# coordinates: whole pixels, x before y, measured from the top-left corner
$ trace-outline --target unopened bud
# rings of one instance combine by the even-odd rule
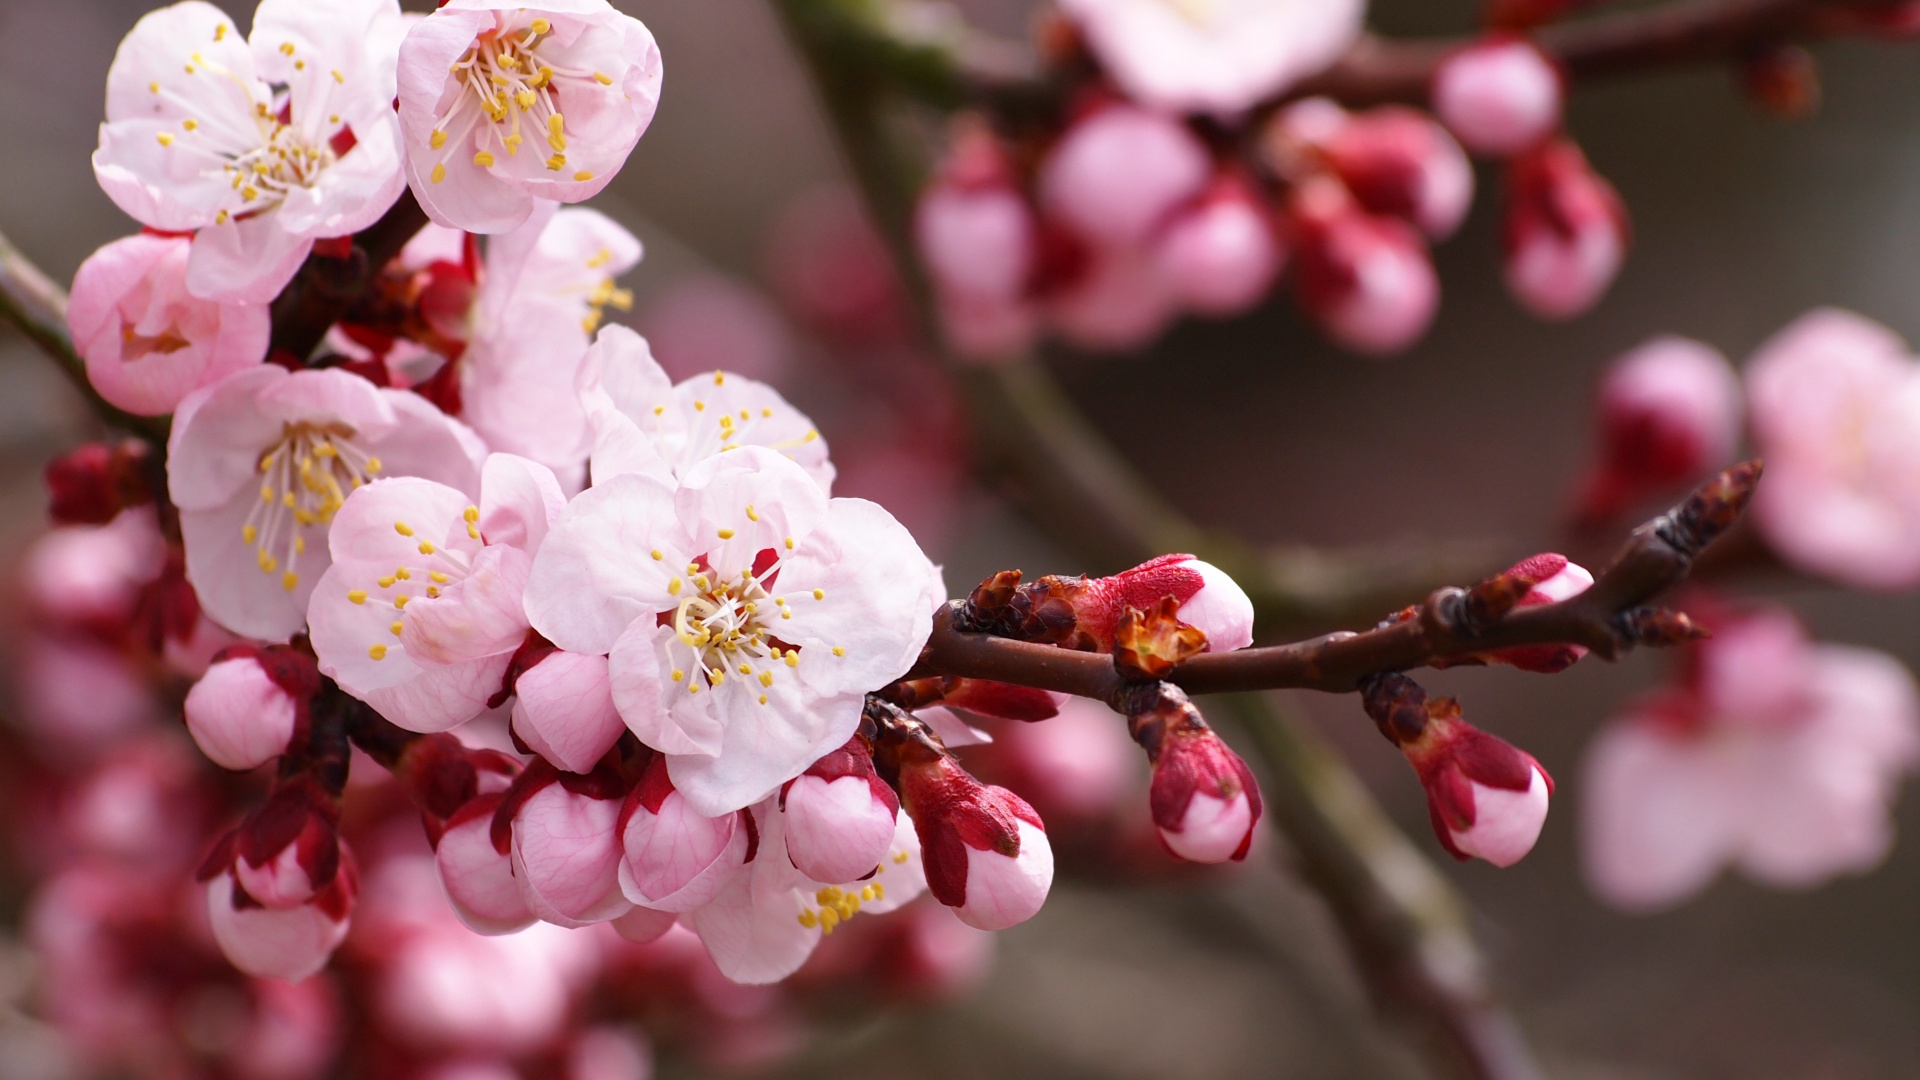
[[[1515,298],[1538,317],[1565,320],[1583,312],[1597,303],[1620,269],[1630,240],[1626,210],[1611,185],[1592,171],[1583,153],[1571,141],[1556,140],[1515,158],[1509,168],[1507,213],[1504,226],[1505,280]]]
[[[1699,476],[1732,456],[1738,439],[1742,405],[1739,378],[1723,355],[1705,344],[1682,338],[1662,335],[1614,360],[1603,377],[1598,396],[1600,460],[1584,486],[1575,512],[1582,523],[1595,527],[1633,509],[1639,501]]]
[[[664,755],[655,755],[621,809],[619,885],[631,903],[663,911],[684,912],[704,905],[716,895],[732,870],[751,859],[757,842],[750,814],[731,812],[714,818],[699,814],[672,785]]]
[[[536,920],[514,878],[510,857],[494,848],[490,836],[491,820],[503,796],[498,792],[475,798],[449,819],[435,849],[435,866],[450,904],[462,923],[478,934],[493,935],[515,933]]]
[[[340,869],[328,886],[302,905],[280,910],[263,907],[238,885],[231,873],[220,873],[207,884],[208,910],[212,933],[223,952],[238,969],[251,975],[300,981],[320,970],[348,932],[351,911],[358,893],[358,874],[350,854],[343,852]]]
[[[1524,585],[1526,589],[1514,606],[1523,608],[1565,600],[1586,590],[1595,582],[1592,573],[1558,553],[1542,553],[1530,557],[1512,566],[1499,577]],[[1515,647],[1491,651],[1484,658],[1491,662],[1504,663],[1528,671],[1550,674],[1562,671],[1586,655],[1587,648],[1577,645],[1547,644]]]
[[[1474,188],[1472,167],[1457,141],[1440,125],[1419,111],[1403,107],[1388,106],[1352,116],[1319,147],[1319,152],[1366,211],[1407,219],[1436,241],[1452,234],[1463,220],[1471,204]]]
[[[1453,698],[1428,699],[1422,689],[1407,677],[1391,673],[1372,677],[1363,687],[1363,704],[1382,732],[1404,752],[1426,790],[1430,815],[1438,841],[1459,860],[1477,857],[1501,867],[1511,866],[1527,854],[1537,841],[1548,811],[1553,782],[1535,759],[1502,740],[1462,721],[1458,704]]]
[[[184,714],[190,734],[207,757],[226,769],[250,770],[284,753],[310,700],[319,687],[318,671],[311,658],[279,645],[263,650],[243,646],[229,649],[224,658],[211,665],[185,697]]]
[[[1155,257],[1161,274],[1169,281],[1175,300],[1191,311],[1212,316],[1231,316],[1253,308],[1267,295],[1286,258],[1268,211],[1243,179],[1227,173],[1214,181],[1212,188],[1199,201],[1177,212],[1157,241]]]
[[[1551,135],[1559,127],[1563,95],[1561,76],[1551,60],[1530,42],[1514,37],[1495,37],[1467,47],[1446,58],[1436,68],[1431,88],[1431,101],[1438,117],[1470,151],[1500,158],[1530,149]]]
[[[1025,801],[1006,789],[984,785],[964,771],[949,755],[902,765],[899,772],[902,802],[913,821],[920,844],[929,890],[964,922],[981,930],[1001,930],[1030,919],[1043,905],[1053,877],[1053,854],[1041,819]]]
[[[1176,118],[1130,105],[1111,105],[1072,124],[1041,165],[1038,180],[1041,203],[1049,216],[1092,244],[1108,249],[1140,246],[1178,205],[1201,192],[1212,172],[1206,145]]]
[[[1148,754],[1153,773],[1149,799],[1153,818],[1162,842],[1175,856],[1201,864],[1244,860],[1263,809],[1258,787],[1247,764],[1219,738],[1179,688],[1163,684],[1136,693],[1128,702],[1130,732]]]
[[[510,849],[513,873],[528,907],[545,921],[572,928],[608,920],[625,913],[632,906],[622,893],[618,872],[622,853],[617,825],[628,787],[606,763],[588,775],[558,774],[535,764],[522,773],[496,813],[493,834],[497,849],[500,813],[510,813]]]
[[[516,675],[514,683],[515,701],[512,713],[513,731],[534,751],[562,769],[576,773],[589,773],[626,730],[612,698],[607,657],[553,650]]]
[[[1401,351],[1423,335],[1437,310],[1440,285],[1420,235],[1403,221],[1367,214],[1338,181],[1322,176],[1296,187],[1289,207],[1296,227],[1298,273],[1295,286],[1301,307],[1333,341],[1353,351],[1376,355]]]
[[[997,139],[982,123],[961,123],[938,177],[920,198],[914,221],[915,244],[939,293],[980,305],[1016,302],[1027,289],[1034,267],[1036,237],[1032,211],[1017,187],[1012,165]]]
[[[786,849],[794,867],[810,879],[826,884],[844,884],[870,875],[894,843],[899,798],[876,773],[867,740],[857,736],[841,748],[819,759],[801,776],[788,783],[781,796],[781,808],[785,815]]]

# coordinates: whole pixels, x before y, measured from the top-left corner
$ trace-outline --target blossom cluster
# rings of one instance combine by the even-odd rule
[[[1427,249],[1459,228],[1473,200],[1474,174],[1467,152],[1506,162],[1505,281],[1519,302],[1541,318],[1566,319],[1593,307],[1622,265],[1629,237],[1620,199],[1560,129],[1563,76],[1550,58],[1526,39],[1499,32],[1457,50],[1436,67],[1427,96],[1432,112],[1392,105],[1352,113],[1324,96],[1281,103],[1341,57],[1359,35],[1363,4],[1251,0],[1194,7],[1147,0],[1072,0],[1061,7],[1071,29],[1055,36],[1052,62],[1075,86],[1059,116],[1040,128],[969,115],[955,127],[947,160],[919,201],[915,235],[937,295],[946,336],[957,353],[987,361],[1016,355],[1050,332],[1096,352],[1137,349],[1157,338],[1181,313],[1220,317],[1243,313],[1264,302],[1289,264],[1297,304],[1331,340],[1354,351],[1379,355],[1404,350],[1423,335],[1437,311],[1440,285]]]

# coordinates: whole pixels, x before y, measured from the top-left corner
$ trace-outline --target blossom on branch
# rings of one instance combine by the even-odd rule
[[[1625,208],[1613,186],[1594,172],[1578,146],[1567,140],[1555,140],[1514,158],[1508,169],[1508,201],[1503,229],[1506,284],[1516,299],[1537,317],[1559,320],[1575,317],[1596,305],[1622,266],[1631,236]]]
[[[647,27],[601,0],[583,0],[546,7],[518,7],[487,0],[450,0],[411,28],[399,50],[399,122],[405,133],[408,183],[432,220],[447,227],[482,233],[503,233],[525,222],[540,198],[571,204],[600,192],[619,170],[651,120],[660,97],[662,69],[658,47]]]
[[[1493,37],[1455,52],[1435,68],[1430,93],[1435,112],[1460,141],[1475,153],[1497,157],[1513,156],[1537,146],[1559,127],[1563,97],[1562,76],[1550,59],[1534,44],[1518,37]]]
[[[87,258],[75,275],[66,318],[77,350],[86,360],[88,380],[108,403],[138,415],[162,415],[172,412],[190,391],[260,362],[266,354],[271,326],[265,305],[226,303],[197,298],[186,289],[191,242],[183,237],[142,234],[111,242]]]
[[[305,626],[308,600],[331,560],[327,532],[349,494],[376,477],[419,476],[469,493],[477,490],[483,449],[471,432],[414,394],[379,388],[356,376],[333,369],[293,372],[265,364],[191,393],[175,415],[168,450],[169,493],[180,514],[188,577],[207,615],[231,631],[266,640],[284,640]]]
[[[478,715],[501,689],[510,662],[526,640],[529,626],[521,600],[533,560],[564,502],[555,478],[542,465],[508,454],[489,455],[481,472],[477,504],[463,489],[417,477],[377,480],[348,494],[328,536],[331,565],[313,593],[308,617],[321,671],[394,723],[411,731],[446,731]]]
[[[1843,873],[1863,873],[1882,862],[1893,841],[1889,809],[1902,779],[1920,765],[1920,695],[1908,670],[1890,655],[1864,648],[1815,644],[1786,610],[1710,613],[1713,638],[1686,647],[1678,685],[1627,706],[1588,748],[1583,766],[1583,859],[1589,883],[1602,898],[1623,909],[1652,910],[1673,905],[1704,889],[1726,865],[1774,887],[1807,888]]]
[[[264,303],[282,291],[318,239],[349,236],[379,220],[403,191],[400,130],[391,106],[395,87],[394,49],[405,27],[395,0],[354,0],[318,6],[297,0],[264,0],[255,11],[251,36],[243,40],[226,14],[201,0],[187,0],[145,15],[121,43],[108,76],[106,117],[93,160],[96,179],[120,208],[147,226],[170,232],[195,231],[185,284],[195,295],[218,301]]]
[[[647,745],[666,753],[674,785],[698,812],[712,817],[756,803],[853,735],[867,694],[908,671],[930,632],[933,609],[945,593],[936,570],[902,527],[877,505],[856,499],[829,499],[806,470],[772,449],[744,446],[694,465],[675,488],[655,475],[623,474],[597,484],[567,506],[535,561],[525,601],[533,627],[558,646],[580,653],[609,653],[614,699],[627,726]]]

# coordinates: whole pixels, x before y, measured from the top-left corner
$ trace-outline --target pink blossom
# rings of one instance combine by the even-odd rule
[[[207,885],[208,912],[214,938],[233,965],[248,974],[299,981],[319,971],[346,936],[351,912],[358,892],[357,872],[350,857],[343,852],[339,870],[330,883],[307,903],[286,909],[265,908],[249,903],[230,872],[222,872]]]
[[[469,431],[414,394],[377,388],[363,379],[336,369],[290,372],[264,364],[192,393],[177,412],[168,446],[169,491],[180,513],[189,578],[206,614],[232,631],[267,640],[283,640],[303,627],[315,583],[331,563],[326,532],[349,493],[377,476],[419,476],[468,492],[476,490],[482,449]]]
[[[1529,150],[1547,138],[1559,126],[1563,92],[1560,75],[1552,63],[1535,45],[1523,39],[1501,37],[1485,40],[1454,53],[1436,68],[1430,94],[1435,112],[1460,141],[1477,153],[1501,158]]]
[[[1553,141],[1515,158],[1509,168],[1507,209],[1503,232],[1506,284],[1517,300],[1535,315],[1547,319],[1568,319],[1586,311],[1599,301],[1624,261],[1629,239],[1626,210],[1611,185],[1592,171],[1580,149],[1568,140]]]
[[[1150,794],[1152,813],[1161,840],[1172,853],[1189,861],[1207,863],[1244,860],[1253,840],[1254,827],[1263,812],[1258,786],[1246,764],[1210,728],[1179,725],[1166,732],[1153,754],[1153,778]]]
[[[1920,379],[1904,342],[1890,330],[1854,314],[1822,308],[1801,317],[1761,345],[1747,365],[1745,379],[1753,433],[1767,464],[1767,479],[1755,501],[1754,518],[1769,544],[1790,564],[1856,587],[1879,589],[1906,588],[1920,581]]]
[[[1130,97],[1154,108],[1235,116],[1331,65],[1359,37],[1365,5],[1361,0],[1226,0],[1220,3],[1175,5],[1155,0],[1064,0],[1063,10],[1074,20],[1104,68]]]
[[[853,882],[871,873],[893,843],[899,806],[897,794],[876,773],[869,744],[858,735],[841,748],[821,758],[785,787],[778,801],[786,823],[787,853],[795,868],[813,880],[835,884]]]
[[[1317,149],[1363,207],[1371,213],[1403,218],[1437,241],[1456,231],[1471,205],[1474,187],[1472,167],[1463,151],[1446,130],[1424,114],[1412,109],[1388,106],[1351,116],[1321,141]]]
[[[764,383],[779,380],[793,366],[795,346],[788,328],[766,295],[745,281],[714,272],[683,273],[652,294],[634,318],[670,377],[683,379],[721,368]]]
[[[793,407],[771,386],[723,371],[708,371],[674,385],[655,361],[646,340],[624,326],[609,326],[602,331],[579,368],[578,387],[593,435],[592,472],[596,484],[626,472],[649,475],[676,482],[701,463],[729,449],[742,446],[771,447],[801,466],[824,492],[830,492],[835,473],[826,443],[810,418]]]
[[[1141,108],[1119,104],[1105,107],[1073,123],[1041,164],[1038,179],[1040,203],[1050,217],[1091,244],[1107,249],[1136,247],[1143,244],[1177,206],[1201,192],[1213,172],[1205,145],[1178,120]]]
[[[626,729],[612,699],[607,657],[553,650],[514,678],[513,730],[528,747],[562,769],[578,773],[589,772]]]
[[[1591,743],[1584,765],[1583,854],[1588,880],[1601,897],[1620,907],[1645,911],[1670,906],[1701,890],[1728,864],[1773,887],[1808,888],[1842,873],[1863,873],[1880,863],[1893,843],[1889,809],[1901,781],[1920,761],[1920,702],[1911,676],[1899,662],[1877,650],[1812,644],[1789,614],[1771,611],[1713,620],[1715,638],[1689,647],[1693,673],[1682,686],[1632,705]]]
[[[1731,459],[1739,437],[1741,407],[1739,378],[1723,355],[1706,345],[1684,338],[1661,335],[1612,361],[1602,379],[1598,395],[1600,461],[1583,486],[1577,513],[1584,522],[1599,524],[1627,511],[1643,499],[1700,476]]]
[[[187,694],[184,705],[186,724],[197,745],[215,763],[229,769],[250,770],[284,753],[295,729],[297,716],[303,708],[253,654],[243,654],[213,664]]]
[[[1403,350],[1423,335],[1437,310],[1439,282],[1419,235],[1402,221],[1366,214],[1339,183],[1324,177],[1301,184],[1294,193],[1290,209],[1296,226],[1297,290],[1301,306],[1337,344],[1365,354],[1385,354]]]
[[[919,254],[939,290],[945,294],[981,301],[1011,302],[1025,291],[1034,268],[1037,239],[1033,213],[1016,184],[1016,177],[1006,152],[989,131],[965,130],[959,133],[937,180],[922,193],[914,217],[914,236]]]
[[[1088,252],[1089,263],[1078,278],[1047,296],[1046,317],[1063,338],[1076,347],[1094,351],[1117,352],[1140,350],[1164,332],[1178,314],[1175,292],[1148,248],[1120,248]]]
[[[1010,786],[1020,791],[1047,820],[1098,821],[1137,800],[1142,775],[1138,751],[1127,736],[1126,719],[1098,703],[1082,698],[1070,698],[1059,707],[1058,715],[1043,722],[1005,724],[994,741],[993,757],[1011,772]],[[915,714],[930,723],[935,710],[921,710]],[[957,744],[941,733],[949,749]]]
[[[39,613],[66,625],[121,627],[133,616],[143,587],[159,576],[165,561],[164,545],[151,507],[123,511],[105,526],[76,525],[54,529],[34,541],[21,566],[21,585]]]
[[[1227,175],[1216,181],[1208,195],[1192,206],[1177,213],[1157,240],[1156,261],[1179,303],[1193,311],[1206,315],[1225,316],[1241,313],[1257,305],[1266,295],[1283,265],[1284,253],[1267,213],[1243,180]]]
[[[936,570],[902,527],[879,507],[861,500],[831,499],[803,468],[774,450],[749,445],[693,465],[674,488],[656,475],[624,474],[599,482],[568,505],[534,563],[525,608],[535,628],[560,647],[583,653],[609,653],[614,699],[629,730],[666,755],[674,784],[697,812],[714,817],[759,801],[854,734],[868,693],[905,674],[931,630],[931,610],[945,595]]]
[[[211,301],[265,303],[281,291],[318,239],[347,236],[374,223],[402,191],[400,132],[391,107],[395,84],[393,51],[405,25],[394,0],[358,0],[319,7],[296,0],[264,0],[254,13],[252,35],[243,41],[230,18],[210,4],[189,0],[146,14],[121,43],[108,77],[106,118],[93,159],[96,178],[116,205],[147,226],[171,232],[196,230],[184,278],[188,290]]]
[[[494,450],[518,454],[552,468],[569,494],[583,486],[582,465],[592,445],[587,416],[576,388],[582,363],[606,307],[628,308],[632,297],[613,282],[642,259],[642,244],[624,228],[595,210],[555,207],[543,201],[521,227],[488,241],[479,294],[472,311],[472,337],[460,363],[461,415]]]
[[[97,250],[76,272],[66,317],[76,350],[85,358],[89,381],[108,403],[142,416],[171,413],[188,392],[259,362],[266,354],[271,322],[265,305],[214,302],[193,296],[186,289],[190,243],[185,237],[139,235],[115,241]]]
[[[651,120],[659,100],[662,76],[661,55],[647,27],[601,0],[525,9],[483,0],[452,0],[415,25],[399,48],[399,119],[406,141],[408,182],[428,216],[443,226],[481,233],[503,233],[525,222],[537,198],[574,204],[599,193],[619,170]]]
[[[555,478],[541,465],[509,454],[489,455],[482,471],[478,506],[461,489],[410,476],[378,481],[353,492],[341,507],[329,540],[333,562],[315,590],[309,614],[313,645],[322,672],[404,728],[426,732],[446,730],[477,716],[500,689],[510,660],[526,639],[528,625],[521,599],[534,556],[564,502]]]
[[[729,875],[749,859],[749,850],[759,843],[745,814],[739,810],[709,817],[694,810],[672,784],[664,757],[656,754],[622,811],[621,837],[623,848],[620,877],[623,892],[635,904],[667,912],[686,912],[710,902],[727,881]]]
[[[511,852],[513,873],[528,907],[546,921],[572,928],[616,918],[633,905],[623,896],[618,877],[621,848],[617,826],[622,799],[601,797],[612,793],[585,784],[574,790],[570,778],[541,787],[521,803],[512,819]]]
[[[486,935],[515,933],[537,920],[523,896],[513,873],[510,854],[498,852],[491,837],[493,814],[500,802],[500,796],[476,798],[450,818],[435,850],[435,867],[450,905],[462,923],[476,933]]]
[[[134,669],[123,652],[82,637],[66,638],[32,637],[21,652],[16,673],[20,685],[21,717],[45,750],[64,756],[91,757],[118,739],[158,720],[163,715],[155,692],[143,673]]]
[[[1541,553],[1527,558],[1507,569],[1504,574],[1530,586],[1515,607],[1536,606],[1568,599],[1583,592],[1593,584],[1594,579],[1590,571],[1557,553]],[[1534,645],[1495,650],[1482,656],[1486,661],[1509,664],[1522,670],[1550,674],[1564,670],[1586,655],[1588,650],[1580,645]]]
[[[1366,709],[1384,734],[1402,750],[1426,789],[1429,814],[1438,841],[1458,859],[1481,858],[1501,868],[1513,865],[1530,851],[1545,823],[1553,782],[1535,759],[1501,739],[1473,727],[1461,718],[1458,702],[1451,698],[1428,699],[1415,684],[1399,675],[1383,675],[1366,688]]]

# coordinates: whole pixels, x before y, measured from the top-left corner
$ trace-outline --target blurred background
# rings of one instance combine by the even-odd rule
[[[1657,332],[1695,336],[1739,359],[1804,309],[1838,304],[1920,339],[1920,72],[1910,47],[1849,43],[1819,47],[1825,101],[1811,121],[1783,123],[1750,110],[1721,71],[1661,74],[1577,91],[1567,120],[1597,169],[1617,185],[1633,217],[1636,243],[1620,279],[1595,311],[1569,324],[1544,325],[1519,312],[1501,288],[1490,175],[1465,229],[1435,252],[1444,294],[1434,331],[1403,356],[1362,360],[1325,345],[1284,299],[1232,323],[1185,323],[1144,356],[1049,358],[1077,402],[1171,500],[1197,520],[1263,542],[1330,546],[1475,540],[1502,559],[1549,548],[1590,442],[1592,383],[1605,361]],[[892,508],[945,566],[951,591],[1007,566],[1038,573],[1116,569],[1075,564],[995,494],[967,480],[965,416],[885,328],[886,286],[804,75],[760,0],[615,0],[657,34],[668,74],[660,115],[598,207],[647,243],[629,315],[675,374],[721,365],[772,380],[820,422],[843,472],[836,494],[868,496]],[[1841,1079],[1920,1076],[1920,843],[1902,842],[1879,871],[1803,893],[1774,892],[1731,877],[1669,914],[1623,917],[1588,896],[1577,869],[1576,800],[1562,798],[1535,853],[1513,870],[1451,863],[1431,840],[1420,787],[1350,698],[1300,695],[1294,704],[1343,750],[1398,822],[1465,892],[1503,989],[1557,1078]],[[731,1063],[801,1077],[1392,1077],[1425,1075],[1398,1035],[1376,1022],[1319,901],[1288,877],[1277,841],[1238,868],[1200,875],[1062,879],[1040,917],[1003,935],[986,981],[941,1008],[833,1019],[780,1054]],[[134,229],[95,186],[88,163],[114,46],[148,5],[140,0],[0,0],[0,231],[63,283],[93,248]],[[1621,700],[1660,679],[1662,658],[1641,653],[1616,666],[1589,662],[1553,679],[1501,669],[1439,673],[1428,689],[1460,695],[1469,719],[1531,750],[1569,789],[1587,738]],[[77,393],[27,342],[0,328],[0,559],[11,565],[44,524],[44,464],[96,431]],[[34,1015],[35,964],[16,936],[29,891],[17,849],[0,872],[0,1076],[61,1076],[63,1051]],[[1762,583],[1830,641],[1869,644],[1920,663],[1916,601]],[[1469,32],[1476,10],[1468,0],[1380,0],[1370,20],[1383,33]],[[987,28],[1021,34],[1031,11],[1016,0],[970,0],[966,14]],[[666,1056],[662,1075],[699,1075],[726,1062]],[[1920,800],[1897,809],[1907,839],[1920,835]],[[244,28],[249,10],[222,2]]]

